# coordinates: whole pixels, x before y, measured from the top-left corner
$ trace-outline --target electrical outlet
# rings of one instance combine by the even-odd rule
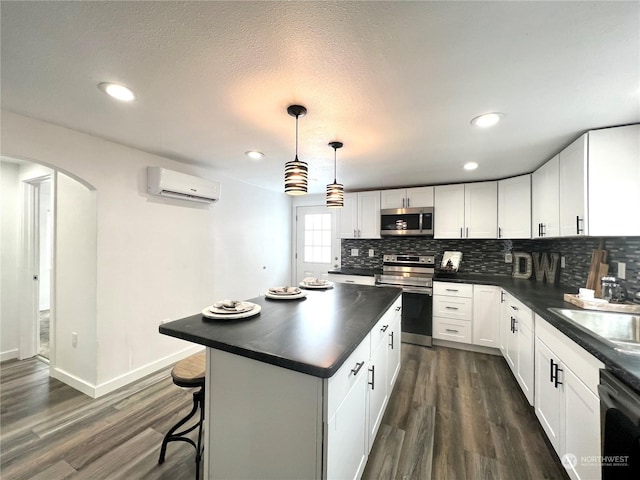
[[[511,253],[505,253],[505,257],[504,262],[507,263],[512,263],[513,261],[513,257]]]
[[[369,255],[369,257],[373,257],[375,254],[374,249],[369,249],[368,253]]]
[[[352,248],[351,251],[351,256],[359,256],[359,250],[356,248]]]
[[[72,335],[71,341],[72,339],[72,347],[76,348],[77,347],[78,339],[78,335],[76,332],[72,332],[71,337]]]
[[[561,268],[565,268],[566,266],[566,258],[565,256],[561,256],[560,261],[560,266]]]
[[[618,274],[617,276],[621,279],[626,279],[626,263],[622,262],[618,262]]]

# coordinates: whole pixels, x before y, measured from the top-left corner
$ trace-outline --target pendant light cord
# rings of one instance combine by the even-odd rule
[[[298,120],[299,116],[300,115],[296,114],[296,133],[295,142],[296,140],[295,147],[295,161],[298,161]]]
[[[332,183],[336,184],[338,182],[336,181],[337,175],[337,149],[338,148],[334,147],[334,182]]]

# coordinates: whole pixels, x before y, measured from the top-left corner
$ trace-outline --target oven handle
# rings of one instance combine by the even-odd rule
[[[415,288],[403,287],[402,289],[403,293],[409,293],[422,294],[426,295],[431,296],[433,295],[433,291],[432,288]]]

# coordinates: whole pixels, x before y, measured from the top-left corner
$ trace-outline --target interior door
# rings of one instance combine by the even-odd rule
[[[340,241],[336,235],[336,210],[321,206],[298,206],[296,210],[296,272],[295,277],[296,283],[300,282],[303,278],[311,276],[320,278],[330,270],[339,267],[340,251]]]

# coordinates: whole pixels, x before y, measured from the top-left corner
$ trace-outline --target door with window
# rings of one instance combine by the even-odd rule
[[[295,275],[296,283],[309,276],[321,278],[330,270],[339,267],[340,249],[340,240],[336,238],[336,220],[335,209],[330,209],[324,206],[298,206],[296,210],[296,271]]]

